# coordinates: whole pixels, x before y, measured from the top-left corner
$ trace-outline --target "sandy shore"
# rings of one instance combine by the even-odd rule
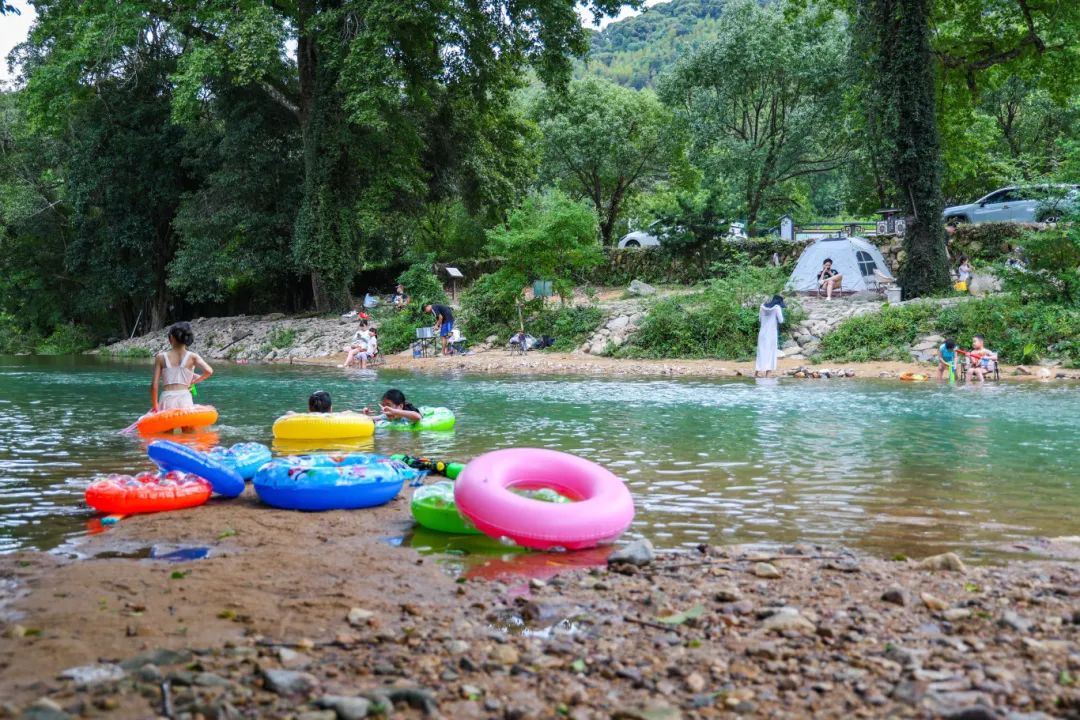
[[[517,374],[544,374],[639,376],[731,377],[754,377],[754,363],[706,359],[630,360],[576,353],[532,352],[524,356],[512,356],[500,349],[453,356],[416,358],[405,354],[387,356],[384,368],[428,372],[460,371],[478,373]],[[922,373],[936,380],[936,365],[911,362],[822,363],[814,365],[805,360],[780,359],[778,375],[785,375],[800,368],[835,375],[837,371],[848,371],[861,378],[896,378],[904,372]],[[1033,367],[1017,373],[1017,366],[1003,366],[1000,371],[1001,380],[1045,381],[1065,379],[1080,380],[1080,371]],[[327,358],[313,358],[301,361],[306,364],[335,365],[344,362],[345,354]]]
[[[385,541],[409,530],[405,494],[381,509],[311,515],[261,507],[250,489],[241,498],[183,512],[130,518],[77,546],[90,560],[27,552],[0,558],[4,624],[0,650],[0,717],[17,715],[36,703],[29,717],[301,718],[308,720],[363,717],[380,703],[397,704],[401,717],[540,719],[768,717],[790,718],[903,717],[1025,718],[1076,717],[1080,710],[1080,565],[1043,562],[965,568],[955,557],[935,560],[936,571],[913,561],[890,561],[804,545],[758,554],[741,547],[701,547],[698,552],[664,555],[644,566],[606,566],[607,549],[560,556],[528,555],[493,557],[456,579],[433,559]],[[209,547],[206,559],[174,563],[117,556],[151,545]]]

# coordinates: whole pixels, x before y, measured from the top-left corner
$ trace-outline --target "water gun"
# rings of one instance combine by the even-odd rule
[[[415,457],[402,454],[391,455],[391,459],[402,462],[414,469],[438,475],[444,476],[452,480],[456,479],[465,466],[465,463],[449,462],[420,457]]]

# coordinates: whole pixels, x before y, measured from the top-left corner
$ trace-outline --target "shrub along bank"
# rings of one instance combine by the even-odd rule
[[[851,362],[882,360],[910,360],[908,349],[919,336],[933,333],[956,339],[962,348],[970,347],[972,335],[984,335],[991,350],[996,351],[1003,362],[1013,364],[1031,363],[1043,358],[1057,358],[1070,367],[1080,367],[1080,310],[1043,302],[1024,303],[1016,296],[1002,295],[980,299],[975,299],[947,308],[922,303],[884,308],[881,313],[856,316],[842,323],[822,340],[818,355],[821,359]]]
[[[695,294],[657,300],[649,307],[640,329],[615,355],[619,357],[644,358],[693,358],[710,357],[737,360],[751,359],[756,352],[758,329],[758,308],[762,301],[781,291],[788,275],[785,268],[742,265],[732,269],[723,277],[712,280]],[[784,314],[788,324],[800,321],[802,313],[794,299]]]

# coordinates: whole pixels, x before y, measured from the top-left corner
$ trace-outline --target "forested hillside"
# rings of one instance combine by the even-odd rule
[[[619,84],[639,89],[653,85],[658,75],[687,53],[716,38],[725,0],[672,0],[645,9],[641,14],[612,24],[602,31],[592,33],[590,57],[578,68],[578,73],[599,76]]]

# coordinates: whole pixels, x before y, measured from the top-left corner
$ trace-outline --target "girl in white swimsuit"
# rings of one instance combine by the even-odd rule
[[[197,354],[189,351],[187,347],[194,343],[194,336],[189,322],[180,322],[171,326],[168,332],[168,340],[172,349],[158,354],[155,359],[155,366],[151,389],[152,412],[163,410],[192,408],[194,404],[191,393],[191,387],[209,378],[213,373],[213,369]],[[202,370],[202,375],[195,375],[196,366]],[[159,384],[163,391],[158,395]]]

